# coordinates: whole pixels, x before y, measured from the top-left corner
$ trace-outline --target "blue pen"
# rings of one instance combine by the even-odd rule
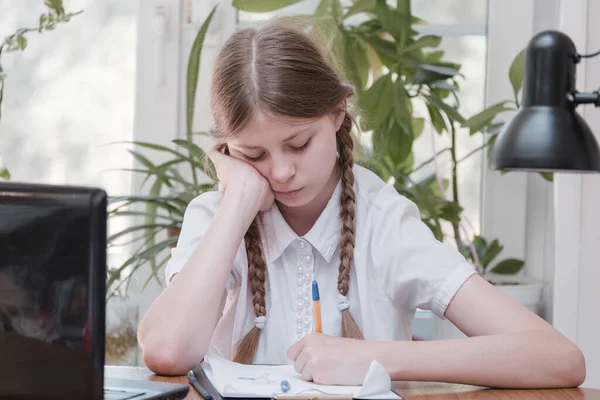
[[[320,298],[317,280],[314,280],[312,284],[312,290],[313,310],[314,324],[315,328],[315,332],[322,333],[322,324],[321,315]]]

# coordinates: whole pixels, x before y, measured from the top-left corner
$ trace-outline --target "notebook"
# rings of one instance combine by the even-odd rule
[[[304,381],[294,369],[293,365],[248,365],[236,363],[221,357],[214,353],[210,353],[204,361],[192,371],[200,381],[206,383],[211,382],[206,389],[217,393],[212,393],[215,398],[284,398],[294,396],[306,396],[310,398],[314,396],[324,399],[328,396],[352,399],[402,399],[391,388],[391,380],[388,373],[382,365],[373,360],[362,386],[319,385],[313,382]],[[290,389],[284,394],[281,389],[281,381],[287,381]]]

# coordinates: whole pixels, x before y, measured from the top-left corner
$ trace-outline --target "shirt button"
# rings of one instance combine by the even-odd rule
[[[308,243],[304,240],[300,240],[300,248],[302,249],[306,249],[308,247]]]

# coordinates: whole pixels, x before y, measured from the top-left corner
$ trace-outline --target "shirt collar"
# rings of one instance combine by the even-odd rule
[[[321,255],[325,260],[329,263],[339,244],[341,233],[342,224],[339,216],[340,210],[341,179],[337,185],[325,208],[310,231],[303,238],[311,244]],[[263,233],[265,237],[263,241],[263,247],[268,262],[272,263],[279,258],[291,243],[300,238],[291,228],[286,222],[277,206],[275,206],[265,213],[263,220]]]

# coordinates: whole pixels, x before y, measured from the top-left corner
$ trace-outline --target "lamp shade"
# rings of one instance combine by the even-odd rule
[[[557,31],[546,31],[538,34],[529,42],[525,55],[522,107],[510,121],[506,124],[495,142],[490,158],[490,169],[545,171],[600,172],[600,149],[594,136],[586,122],[575,110],[576,104],[569,99],[569,95],[576,92],[575,85],[575,71],[578,60],[575,45],[567,35]]]

